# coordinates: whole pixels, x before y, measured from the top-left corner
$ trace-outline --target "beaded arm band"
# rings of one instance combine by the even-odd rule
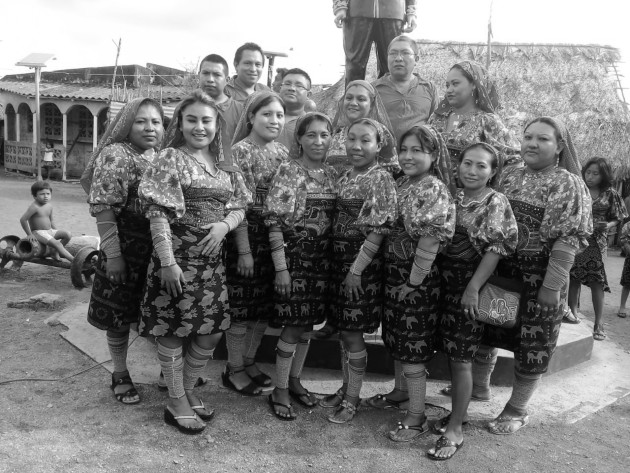
[[[556,242],[553,246],[550,256],[543,284],[544,287],[553,291],[559,291],[564,287],[569,279],[570,271],[575,258],[576,248],[561,242]]]
[[[100,222],[97,222],[97,226],[107,224],[114,224],[104,232],[101,238],[100,248],[106,255],[107,259],[111,259],[116,258],[122,256],[119,237],[118,232],[117,223],[114,221],[104,221]]]
[[[269,236],[271,255],[274,265],[276,272],[280,272],[288,269],[286,262],[285,254],[284,249],[284,240],[283,235],[281,231],[270,231]]]
[[[159,222],[151,221],[150,226],[154,248],[160,260],[161,267],[166,267],[175,265],[176,263],[173,252],[172,245],[172,236],[170,226],[167,222]]]
[[[406,283],[408,287],[416,289],[421,285],[425,278],[429,274],[432,265],[437,253],[435,252],[427,251],[419,247],[416,250],[415,256],[409,278]]]
[[[366,239],[363,244],[358,254],[349,271],[351,273],[357,276],[361,276],[362,272],[367,268],[372,261],[377,252],[380,246]]]

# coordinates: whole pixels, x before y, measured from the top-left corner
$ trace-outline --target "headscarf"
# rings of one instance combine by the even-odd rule
[[[217,106],[212,99],[203,92],[195,91],[193,94],[185,98],[176,108],[173,113],[173,117],[165,133],[164,144],[164,149],[169,147],[176,148],[181,147],[186,143],[182,132],[180,128],[181,116],[183,109],[195,103],[202,103],[212,108],[215,112],[217,116],[217,121],[215,135],[209,146],[210,151],[216,159],[216,167],[228,172],[239,172],[240,170],[237,165],[233,164],[229,150],[226,150],[223,145],[225,121]],[[207,101],[202,100],[207,97]]]
[[[578,158],[577,153],[573,144],[571,136],[565,124],[560,120],[556,118],[545,116],[530,120],[523,130],[527,130],[531,124],[542,120],[550,122],[555,129],[559,132],[564,146],[559,156],[558,166],[563,168],[581,178],[581,164]]]
[[[332,126],[330,118],[326,115],[320,112],[309,112],[302,116],[297,119],[294,132],[290,150],[289,151],[289,157],[292,159],[298,159],[301,155],[301,146],[299,142],[298,130],[299,130],[304,120],[309,119],[312,117],[316,117],[327,123]]]
[[[499,98],[495,83],[490,79],[489,74],[485,67],[478,63],[473,61],[466,60],[458,63],[454,66],[461,68],[472,81],[476,88],[476,105],[483,111],[489,113],[495,113],[500,107]],[[445,96],[441,101],[435,113],[442,115],[447,115],[452,108]]]
[[[148,103],[152,105],[159,111],[161,119],[164,120],[164,112],[162,106],[156,101],[150,98],[137,98],[125,104],[110,123],[103,135],[94,153],[92,154],[80,179],[81,184],[86,193],[89,193],[95,168],[95,164],[96,160],[106,146],[127,141],[132,126],[134,122],[140,106]],[[158,143],[157,150],[159,150],[162,143]]]
[[[433,166],[434,173],[447,187],[452,196],[455,196],[457,189],[454,176],[452,171],[450,155],[444,139],[434,126],[430,125],[418,125],[418,128],[422,129],[428,133],[433,139],[436,150],[436,160]]]
[[[343,95],[339,101],[337,111],[332,122],[333,132],[341,128],[349,126],[351,124],[345,113],[344,107],[345,95],[349,88],[353,86],[360,86],[366,89],[369,95],[370,101],[370,108],[367,117],[377,122],[380,127],[385,127],[389,132],[393,141],[392,145],[395,149],[397,145],[395,136],[392,125],[384,105],[376,89],[368,82],[364,80],[353,80],[346,87]]]
[[[264,91],[256,92],[250,95],[245,102],[243,111],[235,130],[234,136],[232,140],[232,146],[250,135],[252,125],[249,118],[250,113],[264,100],[270,97],[274,97],[282,104],[284,103],[281,98],[277,93],[266,90]]]

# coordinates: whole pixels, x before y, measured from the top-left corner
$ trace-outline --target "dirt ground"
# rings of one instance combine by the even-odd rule
[[[166,396],[153,386],[138,385],[142,403],[129,407],[116,402],[109,388],[109,373],[100,367],[62,381],[7,381],[20,378],[60,379],[91,367],[95,363],[58,335],[65,327],[42,323],[52,312],[7,308],[6,303],[45,292],[62,295],[67,305],[89,300],[90,291],[73,289],[67,270],[27,264],[18,272],[6,270],[0,273],[0,472],[147,472],[151,471],[256,472],[381,472],[410,471],[487,472],[590,472],[615,473],[628,471],[630,460],[630,395],[570,426],[538,419],[514,436],[495,436],[487,432],[480,421],[465,428],[466,444],[451,461],[436,463],[426,458],[425,452],[438,438],[430,433],[409,444],[394,444],[385,435],[401,414],[390,411],[362,410],[349,426],[329,424],[322,409],[307,410],[297,406],[299,417],[296,422],[280,422],[272,416],[264,398],[243,398],[219,386],[219,379],[213,379],[201,389],[202,397],[218,411],[202,436],[185,436],[163,423],[162,414]],[[54,182],[53,203],[58,226],[79,233],[95,234],[95,225],[88,213],[83,192],[78,184]],[[0,169],[0,235],[22,234],[18,219],[30,202],[30,178],[8,176]],[[615,317],[619,294],[618,284],[621,262],[617,252],[611,249],[609,278],[614,292],[607,295],[606,316],[609,339],[603,343],[616,343],[630,351],[630,320]],[[585,316],[592,317],[587,288],[582,295]]]

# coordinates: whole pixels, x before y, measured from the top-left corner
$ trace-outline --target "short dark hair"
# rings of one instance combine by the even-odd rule
[[[258,44],[251,42],[246,42],[237,49],[235,53],[234,60],[234,64],[235,66],[239,64],[242,58],[243,52],[246,50],[254,51],[258,51],[262,55],[263,67],[265,63],[265,57],[264,53],[262,49]]]
[[[312,82],[310,77],[308,73],[303,70],[299,68],[292,68],[287,70],[283,73],[282,78],[283,78],[290,74],[296,75],[300,75],[307,79],[309,88],[310,89]]]
[[[601,181],[599,186],[600,190],[605,190],[609,189],[612,185],[613,180],[612,173],[611,169],[606,159],[602,157],[592,157],[583,165],[582,170],[582,176],[584,180],[586,172],[590,166],[594,165],[598,166],[601,177]]]
[[[266,106],[275,101],[279,103],[282,107],[286,113],[286,106],[282,98],[278,94],[274,93],[269,93],[269,95],[256,104],[251,110],[244,110],[247,114],[255,115],[262,107]]]
[[[223,65],[225,76],[228,77],[229,75],[229,67],[227,61],[221,56],[217,54],[209,54],[200,62],[199,71],[200,73],[204,62],[209,62]]]
[[[52,188],[49,182],[45,181],[36,181],[31,187],[31,193],[33,197],[36,197],[38,192],[42,190],[50,190],[52,194]]]

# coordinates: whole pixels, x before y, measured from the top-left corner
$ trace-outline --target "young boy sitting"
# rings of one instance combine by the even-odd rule
[[[53,249],[61,256],[69,261],[73,261],[73,257],[64,247],[70,239],[70,234],[65,231],[56,229],[53,218],[53,208],[50,202],[52,195],[52,189],[49,183],[44,181],[36,181],[31,188],[31,193],[34,197],[34,201],[20,219],[22,227],[26,233],[29,240],[34,243],[36,241]]]

